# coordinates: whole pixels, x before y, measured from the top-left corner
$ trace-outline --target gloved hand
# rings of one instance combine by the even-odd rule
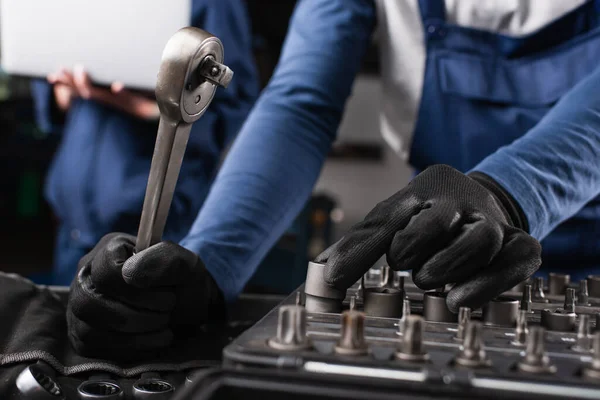
[[[325,283],[338,290],[345,290],[355,282],[385,253],[390,267],[395,270],[412,270],[413,281],[420,289],[429,290],[448,284],[454,284],[447,296],[447,306],[455,313],[460,306],[476,308],[529,277],[538,269],[541,263],[541,245],[527,233],[526,220],[519,205],[492,178],[480,173],[466,175],[448,166],[436,164],[416,176],[406,187],[376,206],[363,221],[354,226],[343,238],[319,255],[315,261],[326,264]]]
[[[197,255],[172,242],[161,242],[134,255],[135,236],[118,233],[113,233],[103,237],[93,250],[80,260],[77,275],[71,284],[67,314],[70,342],[78,353],[85,356],[124,360],[150,357],[171,345],[175,338],[193,333],[205,322],[225,318],[225,308],[223,295]]]

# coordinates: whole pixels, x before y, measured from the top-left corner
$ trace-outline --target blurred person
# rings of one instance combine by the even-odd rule
[[[189,234],[177,244],[166,240],[134,255],[135,236],[114,233],[107,235],[80,261],[78,274],[71,286],[68,316],[71,343],[83,354],[133,355],[169,346],[182,333],[209,320],[222,317],[225,303],[235,300],[265,254],[291,222],[309,196],[340,125],[345,103],[376,28],[380,45],[383,99],[380,129],[391,146],[415,168],[416,174],[410,183],[381,203],[315,260],[324,264],[324,284],[341,295],[384,254],[394,270],[411,270],[415,284],[426,291],[451,283],[446,302],[454,313],[461,306],[476,308],[537,272],[542,262],[549,270],[566,270],[577,280],[600,268],[600,109],[600,15],[597,1],[529,0],[301,0],[297,3],[277,68],[243,126]],[[125,326],[104,324],[109,320],[132,321]]]
[[[138,228],[158,126],[159,112],[154,93],[129,90],[117,81],[108,88],[95,86],[85,71],[85,66],[78,65],[66,68],[49,75],[47,81],[35,80],[32,85],[38,123],[44,131],[62,134],[62,140],[47,177],[45,194],[60,222],[55,249],[52,275],[49,283],[57,285],[69,285],[75,273],[78,260],[91,249],[98,240],[108,232],[119,231],[135,234]],[[253,60],[250,25],[244,0],[215,1],[211,0],[193,0],[191,25],[205,30],[220,38],[225,50],[225,62],[235,72],[235,76],[227,90],[218,89],[212,103],[202,118],[193,126],[163,238],[178,241],[188,231],[206,196],[219,163],[221,154],[235,136],[258,94],[258,79]]]

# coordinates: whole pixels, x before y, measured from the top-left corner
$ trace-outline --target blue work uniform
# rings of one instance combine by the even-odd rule
[[[79,259],[95,245],[103,235],[115,231],[136,234],[139,223],[158,125],[157,121],[145,121],[94,101],[75,99],[61,122],[55,106],[51,86],[40,80],[32,84],[38,123],[46,132],[60,132],[63,137],[47,178],[45,194],[60,221],[54,260],[52,284],[69,285],[74,275]],[[250,25],[245,4],[242,0],[215,1],[205,0],[193,0],[192,25],[201,28],[219,37],[224,47],[224,61],[234,72],[234,78],[227,89],[218,88],[213,102],[201,119],[193,125],[163,238],[167,240],[178,241],[186,234],[205,199],[219,163],[221,154],[234,138],[258,95],[259,83],[253,57]]]
[[[414,136],[411,160],[419,170],[436,163],[448,163],[464,171],[474,170],[488,174],[500,183],[518,202],[527,218],[531,234],[544,242],[544,264],[569,268],[572,275],[581,267],[596,268],[600,263],[600,213],[593,199],[600,194],[600,95],[600,38],[595,3],[584,4],[546,28],[519,39],[451,25],[446,22],[441,1],[421,1],[427,48],[427,62],[424,92]],[[279,63],[269,84],[257,102],[235,142],[192,229],[181,244],[199,254],[229,301],[237,296],[268,250],[289,225],[310,194],[339,126],[344,107],[376,23],[375,3],[364,0],[302,0],[297,3]]]

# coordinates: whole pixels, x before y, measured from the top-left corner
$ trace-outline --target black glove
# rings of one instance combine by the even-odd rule
[[[162,242],[134,255],[135,237],[127,234],[113,233],[103,237],[93,250],[80,260],[77,275],[71,284],[67,316],[70,342],[79,354],[90,357],[109,358],[115,360],[130,360],[155,356],[162,350],[169,347],[177,337],[195,333],[205,322],[224,318],[225,310],[223,295],[197,255],[172,242]]]
[[[325,279],[327,284],[338,290],[345,290],[355,282],[385,253],[390,267],[395,270],[412,270],[413,281],[420,289],[429,290],[448,284],[454,284],[447,297],[447,306],[455,313],[460,306],[476,308],[529,277],[538,269],[541,263],[541,245],[527,233],[526,219],[517,203],[489,176],[479,173],[465,175],[449,166],[437,165],[427,169],[413,179],[406,187],[375,207],[363,221],[352,227],[344,237],[317,257],[316,262],[326,263]]]

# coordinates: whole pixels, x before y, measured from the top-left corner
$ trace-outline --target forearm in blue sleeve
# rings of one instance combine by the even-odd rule
[[[582,81],[566,94],[537,125],[521,138],[484,159],[474,170],[482,172],[492,177],[506,189],[519,204],[528,220],[530,233],[540,241],[560,223],[577,213],[584,205],[600,193],[600,67],[595,72]]]
[[[375,12],[373,2],[365,0],[304,0],[297,3],[279,63],[272,78],[243,127],[218,175],[207,200],[187,237],[182,241],[182,245],[198,253],[228,300],[233,300],[241,291],[263,257],[288,227],[307,200],[337,131],[345,104],[369,41],[375,22]]]

